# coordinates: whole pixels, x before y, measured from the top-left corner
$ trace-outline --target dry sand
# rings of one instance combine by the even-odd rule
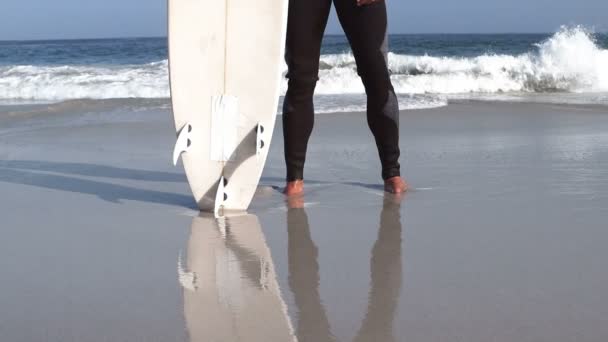
[[[283,172],[280,116],[265,173],[248,220],[234,219],[219,223],[199,218],[181,169],[169,164],[174,135],[167,109],[134,110],[81,107],[56,111],[43,107],[0,109],[0,315],[0,341],[203,341],[213,336],[240,336],[245,341],[269,339],[269,323],[251,313],[250,302],[286,319],[273,319],[273,332],[292,333],[301,341],[505,341],[608,341],[608,273],[605,264],[608,254],[608,111],[607,107],[463,102],[436,109],[402,112],[403,173],[414,188],[401,202],[381,192],[377,156],[362,113],[318,115],[308,155],[305,209],[289,209],[276,188],[282,186]],[[210,268],[198,270],[196,252],[214,249],[216,282],[203,277]],[[205,300],[227,308],[225,323],[211,326]],[[197,238],[204,229],[216,231],[214,240]]]

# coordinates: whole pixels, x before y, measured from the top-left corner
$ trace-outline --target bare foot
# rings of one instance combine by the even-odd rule
[[[288,181],[286,185],[283,192],[286,196],[293,196],[303,194],[304,184],[303,180],[296,180],[294,181]]]
[[[400,176],[396,176],[385,180],[384,186],[384,190],[387,192],[395,194],[400,194],[405,193],[408,189],[408,185]]]

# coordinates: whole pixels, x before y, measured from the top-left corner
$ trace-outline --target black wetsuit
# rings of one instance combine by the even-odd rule
[[[385,2],[381,0],[377,2],[359,7],[354,0],[333,0],[340,21],[351,47],[356,61],[357,71],[363,82],[367,96],[367,120],[376,142],[382,166],[382,178],[386,179],[400,175],[399,155],[399,112],[397,100],[390,80],[387,62],[387,15]],[[289,0],[289,10],[285,58],[288,66],[288,88],[283,107],[283,123],[287,177],[288,181],[302,179],[308,141],[314,124],[313,94],[318,77],[321,43],[330,11],[332,0]]]

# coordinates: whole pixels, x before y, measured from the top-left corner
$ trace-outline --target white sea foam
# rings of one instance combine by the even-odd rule
[[[590,33],[580,27],[562,29],[544,42],[537,44],[537,50],[521,55],[484,55],[472,58],[416,56],[389,54],[389,65],[395,90],[399,93],[422,94],[461,94],[466,93],[545,92],[608,92],[608,51],[597,46]],[[347,54],[323,56],[318,92],[328,94],[351,93],[362,93],[363,88],[357,76],[354,58]]]
[[[14,100],[53,101],[88,98],[93,99],[132,98],[161,98],[169,96],[167,60],[158,62],[141,65],[107,66],[9,66],[0,67],[0,100]]]
[[[487,94],[587,93],[608,93],[608,51],[599,47],[594,41],[592,35],[583,28],[575,27],[562,29],[544,42],[540,42],[533,51],[519,55],[502,55],[488,54],[470,58],[401,55],[389,53],[389,62],[393,83],[403,109],[446,105],[446,96],[476,96]],[[77,99],[148,98],[169,98],[168,64],[165,60],[149,64],[112,66],[80,66],[76,65],[58,66],[0,66],[0,102],[57,101]],[[349,99],[348,95],[362,95],[364,90],[356,71],[355,61],[351,54],[322,55],[316,95],[321,95],[316,103],[320,112],[337,111],[363,110],[365,106],[364,96]],[[286,91],[286,82],[282,83],[282,93]]]
[[[367,100],[365,94],[342,94],[338,95],[317,95],[314,100],[316,113],[352,112],[365,112]],[[400,110],[407,110],[442,107],[448,105],[448,99],[444,96],[437,96],[421,94],[400,94],[397,96]],[[279,107],[279,115],[281,111]]]

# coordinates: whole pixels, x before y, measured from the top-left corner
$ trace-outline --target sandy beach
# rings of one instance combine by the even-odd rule
[[[283,184],[284,172],[281,125],[278,117],[271,150],[258,192],[247,216],[219,221],[198,214],[181,167],[170,164],[175,135],[168,106],[162,101],[142,109],[125,101],[75,101],[54,105],[0,106],[0,303],[0,340],[16,342],[47,341],[264,341],[455,341],[478,342],[551,341],[603,342],[608,340],[608,274],[604,269],[608,251],[608,106],[462,101],[442,108],[401,111],[402,172],[413,189],[401,200],[382,193],[378,157],[363,113],[317,114],[305,172],[307,186],[302,209],[290,209],[277,189]]]

